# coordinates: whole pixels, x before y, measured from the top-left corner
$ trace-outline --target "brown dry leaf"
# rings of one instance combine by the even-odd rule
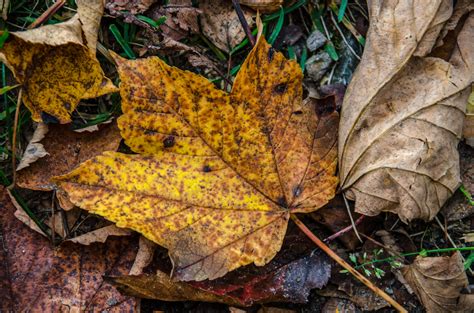
[[[89,232],[79,236],[73,238],[68,240],[72,242],[77,243],[84,245],[89,245],[97,242],[102,243],[106,242],[107,238],[110,236],[127,236],[131,234],[131,231],[127,229],[119,228],[114,225],[109,225]]]
[[[44,147],[40,142],[45,136],[48,132],[48,126],[43,123],[39,123],[34,131],[32,139],[29,142],[16,169],[18,171],[29,166],[30,164],[34,162],[40,158],[44,157],[49,154]]]
[[[201,18],[202,33],[216,46],[220,49],[226,52],[229,52],[245,38],[245,33],[234,9],[231,3],[225,0],[204,0],[199,2],[199,7],[202,11]],[[244,10],[244,15],[250,27],[253,25],[253,14]]]
[[[12,32],[9,38],[0,52],[0,59],[4,61],[12,71],[16,79],[22,86],[23,93],[22,100],[32,113],[32,120],[39,122],[58,121],[63,124],[71,121],[70,115],[75,109],[80,100],[94,98],[117,90],[109,79],[105,77],[98,61],[95,56],[95,48],[97,36],[96,32],[102,13],[100,4],[102,0],[84,0],[78,2],[78,14],[66,22],[51,25],[47,25],[34,29],[21,32]]]
[[[153,299],[160,299],[164,301],[192,301],[219,302],[234,305],[240,305],[236,301],[229,297],[216,295],[208,291],[201,290],[190,285],[184,282],[177,282],[171,279],[169,274],[159,271],[154,275],[125,276],[113,277],[109,277],[110,281],[114,283],[115,286],[124,293],[140,298]]]
[[[460,184],[457,146],[462,130],[462,122],[470,85],[474,78],[474,18],[472,14],[465,20],[457,39],[457,44],[450,55],[449,61],[432,57],[417,57],[413,55],[432,23],[439,15],[439,9],[445,7],[442,1],[405,0],[397,2],[370,1],[371,25],[364,54],[345,95],[339,133],[339,168],[342,187],[348,197],[356,201],[356,211],[368,215],[376,215],[383,211],[395,212],[404,221],[420,218],[426,220],[432,219]]]
[[[280,249],[291,212],[311,212],[321,207],[334,196],[337,179],[334,175],[336,167],[336,134],[338,114],[310,101],[302,102],[302,71],[295,61],[287,60],[261,38],[241,67],[230,94],[218,89],[204,77],[171,67],[156,57],[131,61],[116,56],[120,78],[123,115],[118,120],[125,141],[138,156],[110,152],[86,162],[70,173],[56,179],[76,205],[113,221],[120,227],[132,228],[151,240],[167,248],[175,266],[173,274],[181,280],[196,280],[213,279],[241,266],[252,263],[261,266],[269,262]]]
[[[156,0],[107,0],[106,6],[108,10],[112,12],[121,11],[127,11],[134,15],[145,12],[152,5],[158,1]]]
[[[103,280],[103,275],[123,275],[128,272],[136,252],[136,242],[128,238],[110,240],[105,244],[97,244],[85,247],[80,245],[65,245],[55,249],[50,244],[44,237],[32,231],[14,217],[13,213],[15,209],[9,201],[6,193],[3,189],[0,201],[0,246],[0,293],[1,297],[0,306],[0,312],[129,312],[138,310],[138,300],[130,297],[121,295],[117,290]]]
[[[418,256],[412,264],[403,268],[402,272],[406,280],[411,286],[426,309],[428,313],[465,312],[472,312],[472,307],[463,306],[461,300],[464,296],[460,292],[468,283],[467,277],[463,267],[460,253],[456,252],[452,256],[434,257],[422,257]]]
[[[67,125],[59,125],[49,124],[49,131],[39,145],[44,146],[44,150],[48,152],[47,156],[40,159],[28,167],[21,170],[17,173],[17,185],[22,188],[47,191],[52,190],[56,187],[50,180],[51,177],[64,174],[71,170],[81,163],[106,151],[114,151],[118,148],[121,138],[116,122],[105,125],[100,125],[100,131],[89,133],[90,132],[79,133],[72,130]]]
[[[151,14],[152,18],[157,19],[163,16],[167,18],[164,24],[159,27],[165,38],[172,38],[175,42],[187,37],[189,33],[196,34],[200,33],[198,21],[198,17],[201,12],[198,8],[193,7],[191,0],[170,0],[167,5],[161,6],[152,11]]]

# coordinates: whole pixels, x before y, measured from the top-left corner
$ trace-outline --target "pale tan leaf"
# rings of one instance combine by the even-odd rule
[[[131,234],[131,231],[128,229],[120,228],[114,225],[109,225],[84,234],[68,240],[75,243],[79,243],[83,245],[89,245],[96,242],[104,243],[109,236],[127,236]]]
[[[418,256],[412,264],[403,268],[402,271],[405,278],[411,286],[426,309],[430,313],[463,312],[472,312],[472,307],[463,306],[460,302],[461,295],[460,291],[467,285],[468,281],[464,271],[460,253],[457,252],[450,257],[446,256],[440,257],[422,257]]]
[[[78,15],[82,25],[82,29],[84,33],[85,38],[85,42],[90,51],[95,55],[96,51],[96,47],[100,22],[103,13],[104,7],[104,0],[76,0],[77,8]]]
[[[201,18],[201,23],[203,34],[208,38],[220,49],[226,52],[229,52],[245,38],[245,33],[234,9],[231,3],[225,0],[219,0],[215,1],[207,0],[200,1],[199,6],[202,11]],[[251,13],[244,10],[244,14],[248,24],[251,26],[253,23]]]
[[[17,168],[16,167],[16,172],[28,166],[40,158],[44,157],[49,154],[44,147],[40,142],[45,136],[48,132],[48,126],[43,123],[39,123],[35,130],[32,138],[28,144]]]
[[[139,275],[143,274],[143,269],[150,264],[153,258],[154,252],[157,246],[154,242],[150,240],[143,236],[140,236],[139,243],[139,248],[134,262],[130,271],[129,275]]]
[[[352,79],[345,96],[339,134],[339,165],[341,184],[348,197],[356,201],[356,211],[368,215],[376,215],[383,211],[389,211],[397,214],[405,221],[417,218],[428,220],[434,217],[460,184],[459,163],[457,145],[461,136],[464,113],[470,85],[474,77],[474,42],[472,38],[474,31],[474,15],[465,19],[457,39],[457,44],[448,61],[437,58],[412,56],[437,14],[442,1],[423,1],[405,0],[398,3],[374,1],[370,3],[371,22],[366,49],[361,62]]]
[[[48,237],[33,220],[24,210],[12,194],[9,189],[5,189],[11,201],[11,203],[16,209],[17,210],[13,213],[16,218],[22,222],[27,226],[33,230],[37,232],[43,236]]]

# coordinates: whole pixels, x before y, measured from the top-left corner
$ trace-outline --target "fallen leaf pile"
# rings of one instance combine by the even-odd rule
[[[10,34],[0,49],[0,57],[18,82],[22,103],[31,111],[36,130],[30,140],[12,142],[24,153],[13,177],[16,186],[30,190],[12,190],[9,194],[41,195],[27,200],[36,205],[37,217],[21,201],[7,199],[7,191],[0,189],[0,311],[26,311],[41,308],[42,311],[139,311],[138,299],[118,292],[116,288],[141,298],[159,299],[164,301],[208,301],[243,307],[272,302],[306,303],[312,289],[327,298],[323,310],[378,310],[396,302],[345,266],[345,268],[370,288],[362,288],[342,272],[329,283],[331,264],[306,236],[329,233],[324,241],[333,243],[336,237],[348,250],[355,251],[365,237],[375,245],[372,233],[381,236],[385,251],[399,263],[408,263],[414,249],[401,249],[391,231],[401,233],[415,246],[399,220],[406,223],[418,218],[430,222],[444,206],[446,222],[469,216],[473,211],[451,212],[445,203],[471,173],[470,157],[463,158],[463,172],[460,173],[459,151],[465,154],[472,150],[458,146],[463,135],[463,122],[474,79],[474,6],[470,0],[447,0],[368,1],[370,21],[363,57],[344,95],[345,87],[332,77],[340,65],[325,49],[333,46],[334,37],[320,33],[331,71],[320,83],[307,89],[311,96],[303,100],[303,70],[310,77],[306,52],[313,58],[317,49],[307,51],[305,35],[319,31],[307,29],[306,33],[294,22],[290,10],[297,9],[302,18],[309,12],[314,23],[313,3],[303,7],[301,1],[239,1],[244,6],[277,11],[282,3],[296,6],[265,17],[266,26],[301,63],[288,59],[264,40],[263,25],[258,16],[256,45],[247,49],[242,25],[231,1],[77,0],[77,12],[66,21],[71,14],[55,15],[61,22]],[[462,294],[469,283],[459,250],[450,256],[417,257],[412,264],[395,268],[386,258],[372,262],[350,255],[349,259],[368,276],[380,260],[393,270],[400,285],[405,284],[404,294],[394,291],[394,297],[418,297],[428,312],[471,312],[474,296]],[[85,132],[74,132],[69,124],[80,101],[120,91],[121,116]],[[125,49],[141,30],[145,33],[143,41],[131,47],[139,55],[171,50],[162,60],[156,56],[127,60],[107,48],[110,40]],[[206,69],[218,78],[221,88],[203,76],[171,66],[175,52],[196,68]],[[113,31],[114,40],[100,26],[105,5],[111,15],[109,19],[123,20],[125,39]],[[98,51],[115,65],[120,83],[119,89],[105,75],[95,53]],[[294,213],[309,213],[306,220],[312,229],[305,231]],[[345,20],[338,21],[361,42],[365,39]],[[242,14],[252,29],[256,13],[245,8]],[[97,107],[83,103],[89,117]],[[340,264],[345,264],[328,248],[324,250]],[[355,201],[356,216],[344,197]],[[227,76],[220,74],[228,55]],[[470,124],[464,126],[464,136],[470,136]],[[0,5],[1,16],[6,19],[6,9]],[[342,192],[334,199],[339,182]],[[436,220],[454,245],[439,219]],[[52,212],[44,212],[44,202]],[[472,182],[464,184],[469,192]]]
[[[355,200],[356,211],[366,215],[376,215],[383,211],[395,212],[404,221],[415,219],[431,220],[439,211],[441,207],[460,185],[459,160],[457,145],[461,136],[465,109],[470,86],[474,78],[474,15],[468,13],[462,24],[453,49],[449,50],[446,60],[428,55],[441,29],[439,25],[449,17],[449,1],[405,1],[396,2],[371,1],[369,6],[371,22],[364,54],[345,95],[339,132],[339,174],[342,187],[349,198]]]
[[[336,138],[335,127],[338,121],[337,112],[326,112],[311,102],[302,102],[301,71],[296,62],[286,60],[282,54],[274,51],[262,37],[244,62],[230,94],[217,89],[203,77],[168,66],[157,57],[131,61],[115,56],[119,71],[123,114],[118,120],[122,135],[126,142],[137,155],[129,155],[109,152],[86,162],[70,173],[55,179],[61,188],[67,192],[71,201],[80,207],[109,219],[119,226],[134,229],[153,241],[169,249],[175,267],[173,273],[179,280],[194,280],[215,279],[234,269],[252,262],[260,266],[269,262],[279,250],[284,237],[290,212],[313,212],[334,196],[337,179],[334,175],[336,164]]]

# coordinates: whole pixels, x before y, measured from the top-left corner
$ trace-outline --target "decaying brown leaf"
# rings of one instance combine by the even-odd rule
[[[245,34],[237,15],[231,3],[226,0],[203,0],[205,1],[200,1],[199,6],[202,11],[201,18],[202,33],[208,38],[220,49],[226,52],[229,52],[245,38]],[[244,10],[244,15],[249,25],[253,25],[253,15]]]
[[[117,11],[127,11],[134,15],[137,14],[142,13],[148,9],[152,5],[158,1],[156,0],[107,0],[106,6],[108,10],[112,12]]]
[[[193,7],[192,0],[171,0],[165,5],[154,8],[151,13],[152,18],[157,19],[163,16],[166,16],[166,20],[164,24],[159,27],[165,38],[170,38],[176,41],[178,41],[184,38],[190,34],[196,34],[200,32],[199,28],[198,17],[201,12],[199,8]]]
[[[51,246],[49,241],[40,235],[34,232],[15,218],[13,214],[15,210],[9,201],[6,193],[3,189],[0,201],[0,246],[0,293],[1,297],[0,306],[0,312],[129,312],[138,310],[138,300],[121,294],[112,286],[103,281],[103,275],[127,275],[136,252],[136,242],[128,238],[113,239],[104,244],[97,244],[89,246],[73,245],[65,245],[55,249]]]
[[[261,38],[241,67],[230,94],[218,89],[204,77],[171,67],[156,57],[131,61],[116,56],[120,78],[123,115],[119,119],[119,127],[126,142],[138,156],[110,152],[86,162],[70,173],[56,179],[62,189],[66,191],[73,203],[91,212],[101,215],[122,227],[132,228],[153,241],[169,249],[174,266],[173,275],[182,280],[196,280],[213,279],[241,266],[252,263],[261,266],[269,262],[281,247],[291,212],[310,212],[319,208],[334,196],[337,179],[334,175],[336,166],[336,133],[338,114],[312,101],[302,102],[302,73],[297,63],[286,59]]]
[[[339,168],[342,187],[349,198],[356,200],[356,210],[367,215],[375,215],[383,211],[395,212],[404,221],[420,218],[426,220],[432,219],[460,184],[457,146],[462,130],[462,122],[470,85],[474,78],[474,15],[462,19],[462,23],[456,44],[447,61],[439,58],[413,56],[420,43],[434,42],[425,36],[441,15],[440,11],[446,4],[442,1],[424,1],[405,0],[397,2],[370,1],[371,22],[364,54],[345,95],[339,133]],[[419,54],[425,54],[429,49],[425,46],[422,53],[418,50]]]
[[[466,306],[470,301],[471,305],[474,295],[461,295],[461,291],[468,283],[467,277],[463,267],[460,253],[456,252],[452,256],[434,257],[422,257],[418,256],[412,264],[403,268],[402,271],[405,278],[411,286],[426,309],[430,313],[463,312],[472,312],[473,306]]]
[[[78,13],[67,22],[45,26],[21,32],[12,32],[9,38],[0,52],[0,59],[6,63],[12,71],[17,81],[22,84],[23,94],[22,98],[23,102],[31,111],[33,120],[39,122],[59,121],[61,123],[67,123],[71,121],[70,116],[81,99],[94,98],[115,91],[116,88],[109,79],[105,77],[98,61],[95,56],[98,24],[102,15],[102,0],[84,0],[78,2]]]
[[[108,124],[99,125],[99,131],[93,132],[85,132],[79,133],[72,130],[66,125],[57,125],[51,124],[48,126],[41,124],[43,128],[50,129],[39,144],[48,155],[36,161],[29,166],[18,171],[17,176],[17,185],[22,188],[47,191],[53,190],[55,186],[50,180],[51,177],[64,174],[71,170],[81,163],[106,151],[116,151],[121,140],[120,134],[116,122]],[[29,144],[25,153],[28,153]]]

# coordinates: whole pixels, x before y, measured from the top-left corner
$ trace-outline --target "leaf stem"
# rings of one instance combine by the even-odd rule
[[[335,261],[375,293],[386,301],[396,309],[400,312],[408,313],[398,302],[397,302],[386,293],[375,285],[365,277],[353,268],[353,267],[340,257],[333,251],[322,241],[307,228],[295,214],[291,214],[290,217],[305,235],[310,239],[320,248],[326,253]]]

